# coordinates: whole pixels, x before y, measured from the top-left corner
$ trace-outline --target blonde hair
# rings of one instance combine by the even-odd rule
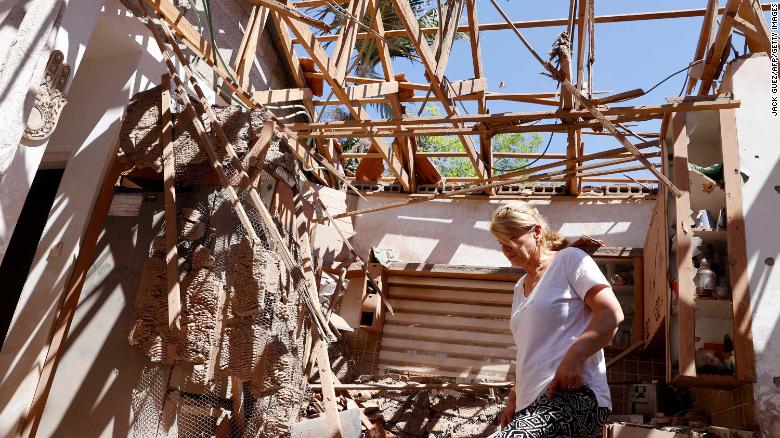
[[[533,229],[536,225],[540,225],[542,230],[542,240],[544,245],[549,249],[555,251],[565,248],[567,244],[565,237],[556,231],[551,230],[546,220],[539,212],[536,208],[525,202],[521,201],[511,201],[500,206],[494,213],[492,217],[490,231],[500,242],[511,246],[515,246],[513,239]]]

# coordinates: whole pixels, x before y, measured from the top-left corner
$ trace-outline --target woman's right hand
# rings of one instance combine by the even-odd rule
[[[514,418],[516,407],[516,397],[515,390],[513,387],[507,398],[506,406],[500,417],[500,425],[501,429],[505,428],[512,420]]]

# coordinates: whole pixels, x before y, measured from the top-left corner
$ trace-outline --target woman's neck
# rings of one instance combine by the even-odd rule
[[[538,279],[542,274],[549,264],[555,252],[545,249],[541,249],[538,259],[534,260],[529,260],[528,266],[525,266],[525,270],[530,279]]]

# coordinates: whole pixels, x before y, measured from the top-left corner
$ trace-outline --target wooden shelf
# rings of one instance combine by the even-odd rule
[[[703,242],[708,243],[718,243],[727,244],[727,229],[712,229],[692,228],[693,234],[698,237],[702,238]]]
[[[671,383],[676,386],[695,387],[702,387],[722,389],[732,389],[741,385],[744,383],[737,380],[736,376],[732,375],[723,375],[701,374],[694,377],[692,376],[677,375],[673,378]]]
[[[702,297],[697,297],[695,300],[695,305],[696,307],[695,314],[697,318],[710,318],[733,319],[733,306],[731,300],[720,300],[712,298]]]

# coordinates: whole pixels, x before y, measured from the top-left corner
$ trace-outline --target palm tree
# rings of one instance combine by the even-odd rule
[[[380,78],[384,77],[376,70],[380,63],[379,52],[374,38],[358,39],[355,45],[358,54],[353,61],[356,76]],[[411,8],[414,12],[421,27],[437,27],[439,22],[438,11],[438,3],[431,0],[408,0]],[[325,6],[314,8],[310,11],[314,17],[327,23],[337,33],[351,17],[347,16],[343,7],[332,3]],[[404,37],[395,37],[386,39],[391,58],[404,58],[414,62],[419,62],[419,57],[411,41]],[[385,30],[399,30],[404,28],[390,0],[377,0],[379,4],[379,10]],[[362,31],[369,30],[372,17],[368,9],[361,19]],[[428,43],[433,43],[434,35],[427,35]],[[443,5],[446,4],[446,0],[442,0]]]

